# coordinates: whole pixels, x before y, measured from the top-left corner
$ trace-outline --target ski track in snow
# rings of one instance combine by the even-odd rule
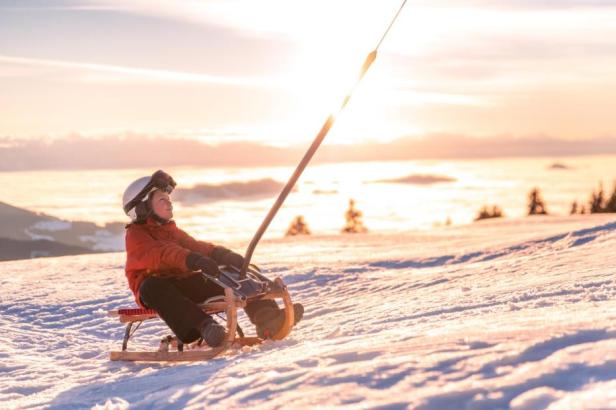
[[[109,362],[108,351],[120,349],[124,326],[105,315],[108,310],[134,305],[123,275],[124,254],[87,255],[0,263],[0,408],[136,408],[299,408],[460,409],[521,409],[616,408],[616,256],[613,251],[616,225],[605,216],[572,223],[566,218],[543,218],[481,224],[444,231],[427,239],[421,235],[365,235],[266,241],[259,250],[265,271],[272,278],[280,274],[290,286],[293,298],[307,306],[304,318],[288,339],[230,353],[207,362],[182,364]],[[155,351],[158,339],[170,332],[160,321],[144,322],[131,346]],[[243,328],[252,332],[242,314]],[[499,242],[493,235],[508,238]]]

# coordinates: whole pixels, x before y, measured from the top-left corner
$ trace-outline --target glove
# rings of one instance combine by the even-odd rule
[[[236,253],[232,252],[230,252],[225,259],[225,264],[241,269],[243,267],[244,263],[244,257]]]
[[[211,253],[211,257],[217,262],[221,265],[225,265],[232,266],[238,269],[242,269],[244,262],[244,257],[224,247],[220,246],[216,246]]]
[[[214,277],[219,277],[221,272],[218,267],[218,263],[213,259],[209,257],[206,257],[192,251],[186,258],[185,262],[187,267],[191,270],[196,271],[200,271]]]

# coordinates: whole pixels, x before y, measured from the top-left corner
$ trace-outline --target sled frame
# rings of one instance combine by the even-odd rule
[[[230,348],[256,345],[264,341],[257,337],[236,337],[237,321],[237,308],[246,306],[246,300],[235,296],[233,289],[224,287],[224,296],[218,297],[202,305],[204,312],[210,314],[225,312],[227,325],[226,339],[221,346],[213,348],[199,342],[192,343],[187,346],[173,336],[168,336],[162,339],[158,351],[128,351],[128,342],[138,329],[143,321],[159,318],[156,313],[130,314],[130,315],[119,313],[120,311],[110,311],[109,316],[118,317],[121,323],[127,323],[122,344],[122,350],[110,352],[110,361],[155,362],[184,362],[208,360],[220,355]],[[294,311],[290,295],[286,286],[280,278],[276,278],[274,282],[276,289],[256,299],[282,299],[285,309],[285,317],[283,325],[276,334],[269,336],[273,340],[282,340],[289,334],[294,324]]]

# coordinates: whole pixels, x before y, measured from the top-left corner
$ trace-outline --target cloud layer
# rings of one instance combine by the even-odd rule
[[[400,1],[267,1],[78,0],[35,0],[27,2],[3,1],[0,8],[0,102],[5,115],[0,120],[0,135],[19,137],[107,130],[161,131],[200,128],[243,128],[263,135],[266,142],[291,144],[310,138],[329,107],[355,73],[397,9]],[[388,138],[411,131],[493,135],[505,132],[520,135],[544,133],[572,138],[587,138],[615,132],[610,109],[616,102],[616,77],[612,74],[616,61],[616,3],[609,1],[556,1],[410,1],[383,46],[380,57],[367,78],[360,104],[339,140],[365,140],[380,123]]]

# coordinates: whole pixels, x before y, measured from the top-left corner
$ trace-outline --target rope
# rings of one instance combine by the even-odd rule
[[[377,45],[374,50],[378,50],[387,35],[403,9],[407,1],[408,0],[404,0],[394,17],[391,21],[388,27],[381,38],[377,44]]]

